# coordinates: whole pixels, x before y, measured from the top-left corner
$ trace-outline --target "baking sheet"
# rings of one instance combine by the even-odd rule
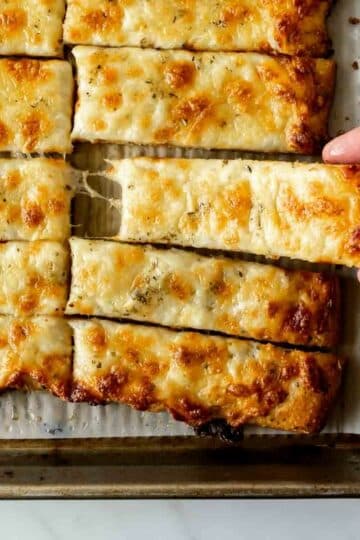
[[[44,393],[33,393],[29,394],[11,393],[0,397],[0,438],[124,437],[192,435],[193,430],[163,414],[140,413],[119,405],[110,405],[106,407],[92,407],[85,404],[66,404]],[[329,21],[338,67],[338,82],[335,102],[332,114],[330,130],[333,136],[360,124],[360,70],[354,69],[353,63],[360,60],[360,25],[349,24],[349,17],[360,17],[360,0],[338,0]],[[342,395],[325,431],[329,433],[347,433],[360,434],[360,330],[360,285],[356,280],[355,272],[344,269],[329,269],[342,275],[344,292],[344,309],[343,342],[340,352],[348,357],[349,362]],[[110,159],[142,155],[233,158],[238,157],[261,157],[232,152],[184,151],[162,147],[155,149],[132,146],[100,145],[93,146],[85,144],[77,146],[71,160],[78,169],[97,171],[104,167],[104,158]],[[114,234],[118,228],[120,216],[118,211],[101,198],[90,198],[88,194],[79,194],[74,202],[74,234],[81,236],[101,236]],[[121,195],[110,182],[101,177],[94,176],[88,179],[92,186],[106,198],[117,198]],[[260,433],[273,434],[268,430],[245,428],[245,434]],[[279,261],[279,264],[312,268],[309,264]]]

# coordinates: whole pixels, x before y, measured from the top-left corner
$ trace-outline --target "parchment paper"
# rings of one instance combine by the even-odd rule
[[[0,397],[0,438],[38,438],[156,436],[192,435],[194,431],[181,423],[173,421],[167,414],[138,413],[124,406],[112,405],[105,407],[94,407],[84,404],[79,405],[67,404],[44,393],[10,393]],[[360,124],[360,70],[354,69],[353,63],[360,60],[360,25],[349,24],[349,17],[360,17],[360,0],[338,0],[329,22],[338,68],[338,82],[330,129],[332,136]],[[349,362],[341,396],[325,431],[329,433],[360,433],[360,284],[356,282],[355,272],[340,268],[324,268],[341,275],[343,282],[344,299],[343,328],[343,345],[338,350],[349,358]],[[232,158],[237,157],[261,157],[232,152],[184,151],[162,147],[157,149],[131,146],[123,147],[112,145],[94,145],[84,144],[77,147],[71,159],[73,165],[82,170],[98,171],[104,168],[104,158],[116,158],[143,155]],[[104,200],[79,194],[74,201],[73,216],[74,234],[81,236],[110,236],[118,230],[120,214]],[[92,187],[108,198],[121,196],[117,189],[102,177],[90,177]],[[283,260],[278,264],[295,267],[320,269],[312,265]],[[256,433],[274,434],[270,431],[246,427],[245,434]],[[285,156],[270,156],[276,160]]]

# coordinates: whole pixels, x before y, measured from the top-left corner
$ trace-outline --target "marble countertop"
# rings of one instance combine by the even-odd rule
[[[233,500],[211,501],[182,501],[28,501],[0,502],[0,513],[2,536],[11,540],[72,540],[96,540],[230,540],[236,539],[267,540],[309,540],[323,538],[330,540],[357,540],[360,536],[359,529],[360,521],[358,500],[239,501]]]

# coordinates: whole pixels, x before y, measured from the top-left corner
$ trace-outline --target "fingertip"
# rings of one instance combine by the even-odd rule
[[[357,277],[360,282],[360,270],[358,270],[357,273]]]
[[[330,141],[323,149],[323,160],[327,163],[341,164],[354,163],[358,163],[360,160],[360,128],[356,128]]]
[[[327,163],[331,162],[331,153],[330,155],[331,149],[331,142],[327,144],[326,144],[322,152],[322,158],[325,163]]]
[[[325,162],[332,163],[340,163],[346,160],[349,148],[348,149],[347,136],[342,135],[330,141],[324,148],[323,151],[323,158]]]

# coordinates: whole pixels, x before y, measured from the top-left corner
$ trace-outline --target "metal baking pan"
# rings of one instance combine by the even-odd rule
[[[0,441],[0,499],[34,498],[191,498],[244,497],[253,498],[284,497],[352,497],[360,495],[360,436],[318,436],[320,437],[254,436],[233,445],[210,439],[200,439],[191,437],[175,438],[93,439]]]
[[[54,439],[8,439],[20,430],[22,438],[33,432],[23,420],[24,403],[30,404],[25,397],[1,406],[0,445],[0,498],[34,498],[229,497],[305,497],[360,496],[360,436],[331,434],[314,437],[253,435],[232,444],[215,439],[190,437],[82,438],[57,439],[58,418],[68,418],[62,412],[55,414],[55,405],[49,401],[43,409],[39,411],[37,398],[31,400],[30,412],[32,416],[54,417],[46,434],[54,435]],[[348,129],[360,123],[360,111],[358,106],[360,71],[352,69],[352,63],[359,58],[360,36],[357,26],[349,24],[349,19],[360,16],[359,0],[349,0],[337,3],[329,22],[339,71],[339,81],[347,82],[338,86],[332,118],[331,134]],[[344,407],[344,418],[349,421],[339,423],[339,430],[345,427],[348,433],[360,432],[360,412],[358,386],[359,369],[358,320],[360,301],[359,288],[348,290],[351,329],[346,333],[346,352],[354,352],[350,364],[353,368],[345,388],[348,407]],[[79,197],[74,209],[75,234],[93,236],[113,233],[116,229],[118,216],[104,206],[104,201],[98,199],[91,213],[87,212],[86,197]],[[113,145],[84,145],[77,149],[70,160],[80,170],[100,171],[105,159],[144,154],[145,150],[139,147],[120,148]],[[167,149],[167,155],[194,157],[215,157],[211,152],[181,152]],[[97,424],[100,437],[104,432],[105,412]],[[123,416],[116,414],[116,426],[124,425]],[[226,158],[228,154],[220,152],[217,157]],[[115,195],[105,190],[104,196]],[[155,155],[151,149],[147,149],[150,155]],[[90,413],[84,420],[92,419]],[[14,429],[6,430],[7,425]]]

